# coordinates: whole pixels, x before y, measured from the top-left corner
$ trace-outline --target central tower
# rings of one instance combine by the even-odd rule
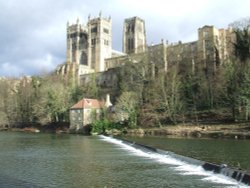
[[[146,37],[145,24],[144,20],[143,20],[138,17],[133,17],[131,18],[125,19],[124,23],[123,34],[123,52],[128,54],[145,52],[146,48]]]

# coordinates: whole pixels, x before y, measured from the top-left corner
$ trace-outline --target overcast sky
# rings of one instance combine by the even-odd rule
[[[249,17],[250,0],[104,0],[5,0],[0,0],[0,76],[13,76],[32,75],[51,71],[55,69],[57,65],[65,62],[66,56],[66,24],[68,20],[72,24],[79,17],[81,23],[86,23],[89,14],[93,17],[97,17],[102,10],[102,16],[111,16],[113,24],[113,49],[118,50],[122,50],[122,34],[123,22],[125,18],[136,16],[140,17],[145,20],[146,26],[147,40],[148,44],[152,43],[156,44],[160,42],[162,38],[174,43],[180,40],[184,42],[197,40],[197,29],[205,25],[213,25],[219,28],[227,28],[228,24],[239,19]]]

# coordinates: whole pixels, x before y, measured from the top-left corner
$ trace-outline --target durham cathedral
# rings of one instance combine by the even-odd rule
[[[166,41],[162,39],[159,44],[151,45],[147,44],[146,30],[145,21],[138,17],[129,18],[124,20],[123,31],[123,42],[122,47],[123,51],[119,52],[112,49],[112,21],[111,17],[103,17],[100,12],[98,17],[94,18],[88,17],[88,22],[85,24],[81,24],[78,18],[75,24],[67,24],[67,58],[66,63],[58,66],[56,72],[61,75],[74,77],[79,85],[83,85],[90,79],[91,75],[95,74],[97,84],[106,87],[113,87],[117,79],[117,75],[116,70],[125,65],[127,62],[136,63],[148,62],[152,67],[152,74],[159,72],[168,71],[171,66],[178,65],[180,70],[189,71],[195,73],[200,66],[208,72],[215,72],[217,68],[228,61],[233,53],[232,49],[235,38],[232,29],[218,29],[213,26],[204,26],[198,29],[198,40],[193,42],[183,43],[180,41],[170,44]]]

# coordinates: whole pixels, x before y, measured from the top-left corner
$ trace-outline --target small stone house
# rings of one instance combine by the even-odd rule
[[[96,99],[92,99],[84,98],[83,99],[79,101],[74,105],[70,108],[70,131],[73,132],[79,132],[88,133],[89,131],[89,126],[93,121],[95,118],[99,118],[100,117],[101,109],[103,105],[103,103]]]

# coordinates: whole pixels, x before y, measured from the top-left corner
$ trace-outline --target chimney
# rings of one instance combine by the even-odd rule
[[[112,104],[110,100],[110,95],[108,93],[106,96],[105,108],[106,106],[107,108],[111,106],[112,106]]]

